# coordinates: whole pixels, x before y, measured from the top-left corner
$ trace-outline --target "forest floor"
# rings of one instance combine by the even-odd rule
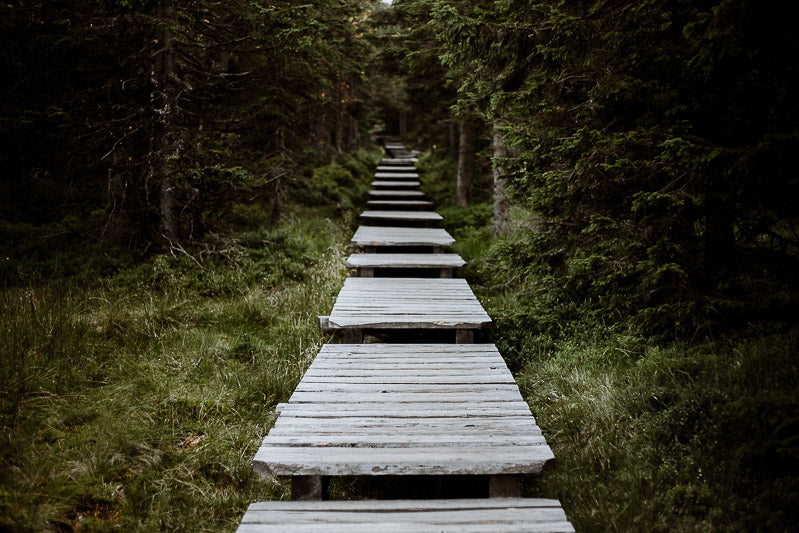
[[[209,235],[191,256],[163,254],[142,260],[104,251],[46,254],[51,280],[12,285],[0,291],[0,439],[0,530],[234,530],[250,502],[288,497],[285,483],[255,475],[249,462],[273,422],[275,404],[286,401],[325,339],[318,331],[316,316],[329,310],[346,275],[344,260],[355,209],[291,207],[280,224],[269,229],[267,208],[241,205],[231,214],[224,232]],[[577,314],[569,323],[548,324],[545,307],[537,317],[518,313],[537,297],[499,256],[513,241],[491,237],[489,204],[438,209],[469,265],[462,271],[496,323],[492,333],[557,457],[555,467],[525,484],[525,495],[559,498],[577,530],[789,530],[799,507],[799,483],[793,462],[797,456],[799,326],[778,323],[756,324],[735,336],[680,342],[655,342],[628,326]],[[334,496],[353,496],[361,488],[343,483],[334,487]],[[43,268],[32,253],[30,269]],[[5,234],[23,230],[4,227]],[[519,224],[526,214],[515,212]]]

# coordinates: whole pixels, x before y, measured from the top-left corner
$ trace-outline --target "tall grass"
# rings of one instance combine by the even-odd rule
[[[536,288],[537,273],[522,254],[515,256],[517,235],[492,240],[488,223],[490,212],[483,205],[442,210],[445,225],[458,239],[457,250],[470,264],[462,270],[495,323],[493,338],[512,370],[556,457],[555,466],[525,487],[527,496],[559,498],[578,531],[791,531],[799,522],[799,329],[792,323],[760,323],[728,336],[667,343],[645,337],[634,326],[582,312],[578,302],[554,301]]]
[[[48,531],[63,530],[173,530],[214,531],[234,529],[248,504],[256,500],[286,498],[287,488],[275,480],[255,476],[249,461],[273,422],[275,404],[287,400],[323,341],[315,317],[329,309],[345,275],[343,256],[349,231],[340,223],[307,212],[272,230],[255,230],[211,238],[203,250],[193,251],[194,258],[162,256],[89,287],[65,283],[4,290],[0,295],[0,425],[0,529]]]

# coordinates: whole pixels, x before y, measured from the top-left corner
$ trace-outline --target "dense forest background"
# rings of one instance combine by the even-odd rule
[[[526,494],[559,498],[578,530],[792,530],[799,510],[799,291],[799,108],[794,104],[799,43],[782,3],[738,0],[640,1],[395,0],[391,8],[376,1],[59,0],[6,2],[0,8],[0,161],[1,387],[0,528],[9,530],[234,529],[248,502],[286,494],[278,480],[258,480],[247,463],[271,425],[276,404],[288,397],[323,340],[313,318],[329,306],[341,281],[347,239],[381,151],[370,139],[380,128],[421,151],[422,179],[469,264],[463,272],[496,322],[493,333],[558,459],[556,467],[525,487]],[[349,495],[359,489],[345,484],[332,490]]]

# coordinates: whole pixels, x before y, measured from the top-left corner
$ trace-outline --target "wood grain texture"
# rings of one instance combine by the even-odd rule
[[[347,278],[328,317],[328,328],[415,329],[479,329],[489,325],[491,320],[464,279],[386,278]]]
[[[384,172],[376,172],[373,176],[377,179],[413,179],[418,180],[419,176],[417,172]]]
[[[357,246],[451,246],[456,241],[446,230],[438,228],[415,228],[359,226],[350,243]]]
[[[380,210],[366,210],[360,214],[360,219],[368,221],[394,221],[417,222],[439,222],[443,219],[441,215],[432,211],[402,211]]]
[[[378,165],[403,166],[415,166],[419,159],[411,157],[412,158],[385,158],[380,161]]]
[[[537,473],[554,457],[495,345],[365,345],[324,345],[288,402],[279,406],[277,420],[256,454],[254,462],[257,471],[273,475],[328,476],[357,475],[496,475]]]
[[[378,189],[394,189],[413,188],[417,188],[420,186],[420,182],[415,180],[374,180],[371,184],[372,187]]]
[[[250,505],[238,529],[238,533],[288,532],[311,532],[315,531],[332,533],[391,532],[413,533],[418,532],[527,532],[568,533],[574,530],[559,502],[551,499],[495,498],[494,499],[354,501],[310,502],[258,502]]]
[[[433,203],[429,201],[421,200],[369,200],[367,203],[367,208],[376,209],[396,210],[400,209],[405,210],[413,210],[432,209]]]
[[[385,172],[408,173],[418,173],[418,169],[412,165],[385,165],[381,164],[376,167],[375,172]]]
[[[416,190],[370,190],[369,194],[371,197],[384,199],[397,198],[422,198],[426,195],[422,191]]]

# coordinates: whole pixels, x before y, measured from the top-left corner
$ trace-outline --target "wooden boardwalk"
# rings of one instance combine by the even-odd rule
[[[376,167],[375,173],[379,173],[384,172],[403,173],[401,174],[410,173],[417,174],[418,176],[418,171],[416,167],[412,165],[380,165]]]
[[[378,172],[373,176],[377,179],[397,179],[401,180],[410,179],[414,179],[418,181],[419,177],[418,173],[404,172]]]
[[[421,254],[357,253],[349,256],[347,263],[348,267],[357,269],[361,277],[373,277],[376,270],[391,269],[395,271],[404,269],[427,270],[439,270],[439,277],[446,278],[452,278],[454,270],[463,266],[465,262],[458,254]]]
[[[360,342],[364,330],[429,329],[454,330],[456,342],[471,342],[474,330],[484,328],[491,324],[491,320],[474,295],[466,281],[461,279],[395,278],[363,278],[347,278],[329,316],[320,318],[320,325],[324,331],[333,332],[339,330],[347,332],[349,340]]]
[[[419,200],[424,198],[424,192],[417,190],[373,190],[368,191],[370,196],[376,199],[392,200],[413,199]]]
[[[399,224],[406,226],[432,227],[436,223],[441,221],[442,217],[437,213],[430,211],[402,211],[380,210],[368,210],[361,213],[360,220],[365,224],[383,226]]]
[[[282,405],[275,426],[263,442],[254,459],[255,470],[272,475],[310,476],[405,475],[500,475],[538,473],[553,456],[503,360],[493,345],[329,345],[324,346],[308,370],[287,404]]]
[[[376,180],[371,183],[372,187],[376,189],[388,189],[392,190],[410,188],[417,188],[421,185],[419,181],[407,180]]]
[[[379,532],[390,533],[446,532],[456,533],[525,532],[574,532],[557,500],[508,498],[502,499],[419,500],[308,502],[258,502],[250,506],[237,533],[282,532],[369,533]]]
[[[369,200],[367,203],[367,207],[373,209],[400,210],[427,210],[432,209],[433,203],[426,200]]]
[[[492,344],[474,344],[474,332],[490,325],[491,320],[465,280],[451,278],[453,270],[465,264],[459,255],[441,253],[455,241],[444,229],[366,225],[358,227],[351,244],[369,253],[353,253],[346,262],[362,276],[347,278],[328,316],[319,316],[321,331],[336,334],[344,344],[324,344],[287,403],[278,405],[276,421],[255,455],[253,468],[266,475],[291,477],[291,499],[312,501],[252,503],[242,521],[238,532],[289,531],[574,531],[557,501],[521,498],[521,476],[538,474],[554,457],[497,348]],[[329,479],[353,476],[377,478],[444,479],[470,479],[469,486],[482,486],[481,499],[460,499],[324,502]],[[442,219],[436,212],[410,210],[429,206],[418,186],[417,173],[407,172],[404,181],[374,181],[371,202],[386,202],[360,215],[367,224],[434,223]],[[402,336],[414,331],[452,331],[449,343],[364,343],[365,333],[393,332]],[[413,167],[414,158],[382,160],[381,167]],[[413,277],[413,271],[440,269],[439,278]],[[407,248],[424,248],[436,253],[399,253]],[[374,277],[378,274],[406,272],[410,275]],[[403,146],[395,145],[392,152],[407,154]],[[405,201],[406,211],[391,208]],[[400,191],[398,183],[413,184]]]
[[[378,247],[394,247],[401,246],[408,247],[412,246],[423,247],[429,247],[438,252],[442,251],[444,247],[451,246],[456,241],[446,230],[438,228],[412,228],[390,227],[360,226],[351,240],[352,245],[368,249]]]

